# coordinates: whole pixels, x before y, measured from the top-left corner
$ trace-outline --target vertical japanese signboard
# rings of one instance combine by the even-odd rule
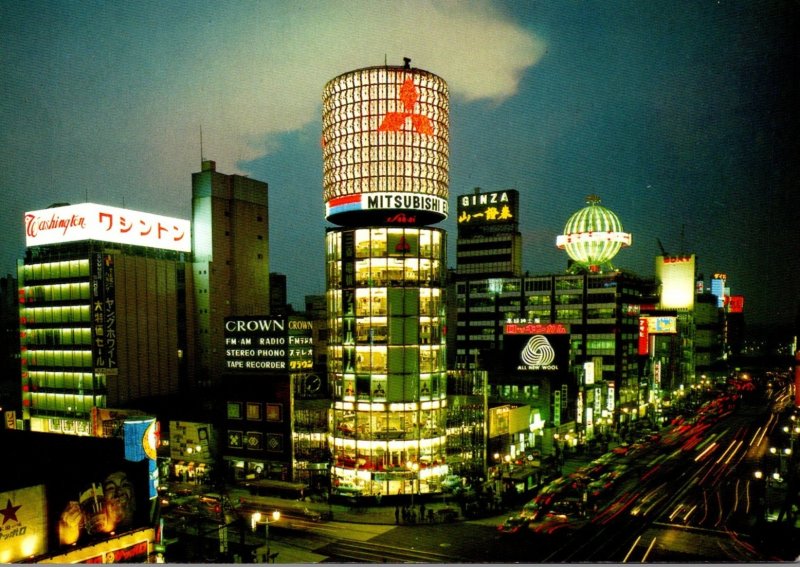
[[[92,256],[91,283],[92,306],[91,311],[93,361],[96,374],[114,374],[118,373],[117,358],[116,314],[115,281],[115,269],[113,255],[97,253]]]

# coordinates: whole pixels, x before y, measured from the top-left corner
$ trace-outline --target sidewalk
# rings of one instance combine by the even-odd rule
[[[432,510],[434,523],[440,523],[465,520],[457,500],[451,496],[435,495],[415,495],[413,508],[409,504],[408,495],[401,498],[394,496],[385,497],[381,505],[361,505],[354,500],[352,504],[302,501],[269,496],[252,495],[246,488],[229,486],[226,491],[235,508],[241,505],[252,504],[264,509],[278,510],[289,520],[293,518],[310,520],[317,514],[323,518],[338,522],[383,525],[430,525],[428,510]],[[561,468],[562,477],[567,475],[586,465],[600,455],[586,452],[582,454],[571,453],[565,459]],[[198,494],[216,492],[211,488],[202,484],[184,483],[170,483],[170,489],[174,491],[183,490]],[[404,521],[402,512],[405,504],[414,511],[416,517],[414,522]],[[425,505],[425,521],[419,521],[421,503]]]
[[[276,509],[288,517],[302,519],[310,519],[317,514],[323,518],[339,522],[388,525],[430,525],[432,517],[435,524],[462,519],[458,505],[450,499],[445,500],[428,501],[426,496],[415,498],[413,507],[408,504],[406,509],[414,511],[414,521],[404,520],[403,513],[403,504],[399,499],[387,497],[381,505],[360,505],[355,502],[351,505],[336,503],[312,502],[265,496],[252,495],[248,490],[239,488],[230,488],[227,493],[235,506],[239,505],[256,504],[261,507]],[[420,512],[424,508],[425,520],[420,522]]]

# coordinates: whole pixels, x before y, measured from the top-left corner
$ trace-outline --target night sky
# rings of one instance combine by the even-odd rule
[[[796,37],[799,3],[773,0],[470,2],[327,2],[1,1],[0,6],[0,183],[6,203],[0,210],[0,275],[13,272],[24,251],[23,213],[56,203],[88,201],[190,219],[191,173],[200,170],[202,128],[202,156],[216,161],[218,172],[246,174],[269,183],[271,271],[287,274],[290,302],[302,310],[304,295],[323,293],[324,214],[320,138],[321,92],[326,81],[348,70],[412,59],[412,65],[436,73],[448,82],[451,96],[450,218],[441,225],[450,232],[449,266],[455,267],[455,196],[480,187],[485,191],[514,188],[520,192],[524,269],[534,274],[563,272],[568,256],[555,248],[555,238],[589,194],[598,194],[633,236],[633,245],[616,255],[614,266],[652,277],[659,239],[669,253],[697,253],[699,273],[726,272],[732,293],[744,295],[747,323],[790,323],[796,318],[800,293],[800,249],[797,114],[800,49]]]

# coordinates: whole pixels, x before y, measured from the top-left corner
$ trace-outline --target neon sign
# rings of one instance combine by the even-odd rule
[[[457,220],[459,225],[498,224],[508,224],[517,222],[518,212],[518,191],[513,190],[485,193],[477,193],[459,196],[458,201],[458,216]]]
[[[419,69],[383,66],[362,69],[346,73],[330,81],[323,90],[323,194],[327,220],[343,226],[362,226],[377,224],[424,225],[440,221],[448,217],[449,151],[449,106],[447,85],[440,77]]]
[[[429,119],[425,115],[414,113],[413,109],[416,104],[419,97],[419,93],[413,83],[413,81],[409,76],[401,86],[399,99],[403,104],[406,112],[387,112],[381,124],[378,129],[380,131],[397,131],[401,130],[407,119],[411,117],[411,122],[414,130],[419,133],[427,135],[433,135],[433,128]]]
[[[92,240],[186,252],[191,251],[191,228],[190,221],[91,203],[78,204],[27,212],[24,217],[27,247],[33,246]]]

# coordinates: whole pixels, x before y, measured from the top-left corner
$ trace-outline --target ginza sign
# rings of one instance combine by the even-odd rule
[[[91,203],[76,204],[29,212],[25,212],[26,247],[92,240],[186,252],[191,251],[191,228],[190,221]]]

